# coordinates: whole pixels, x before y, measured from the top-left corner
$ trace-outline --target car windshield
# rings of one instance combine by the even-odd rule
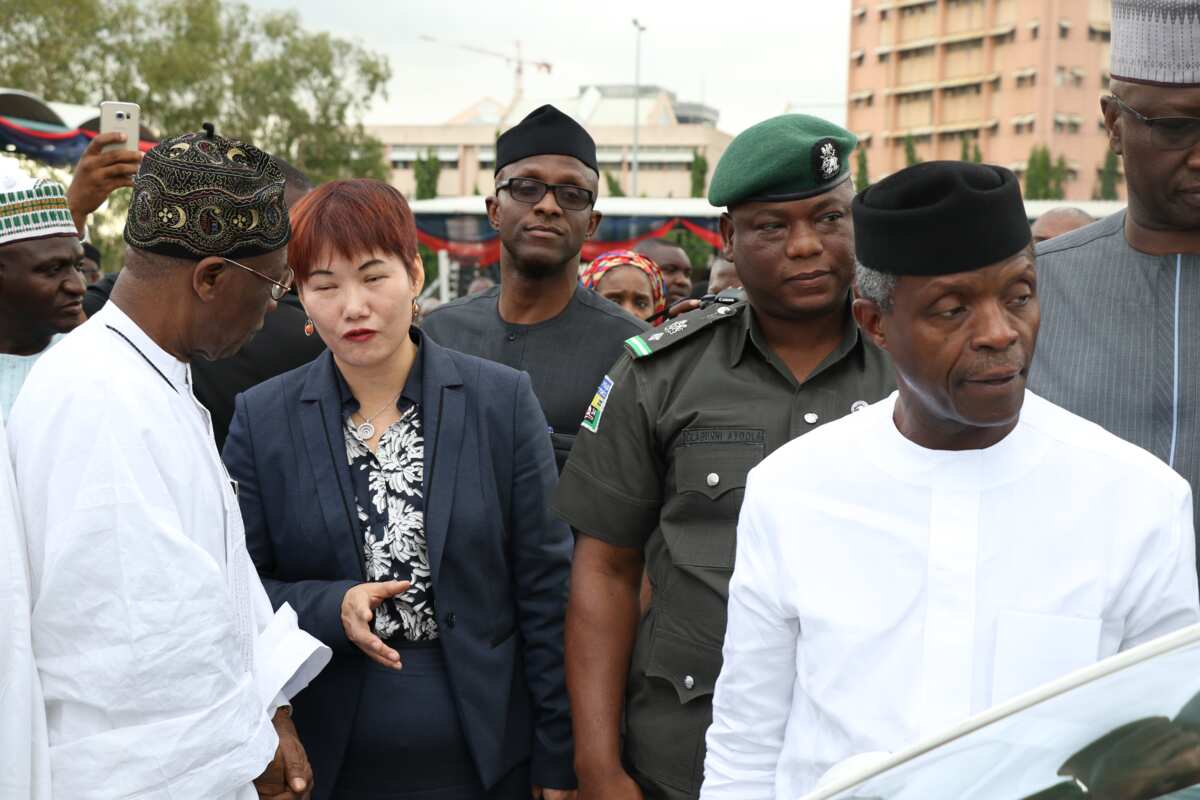
[[[944,797],[959,800],[1062,800],[1100,797],[1130,800],[1158,797],[1200,799],[1200,786],[1192,783],[1196,761],[1200,756],[1200,626],[1193,626],[1113,657],[1026,694],[911,749],[829,779],[803,800],[927,800]]]

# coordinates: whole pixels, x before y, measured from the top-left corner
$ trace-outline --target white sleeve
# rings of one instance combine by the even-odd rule
[[[1198,596],[1192,494],[1188,489],[1170,511],[1151,539],[1147,551],[1134,568],[1135,578],[1127,582],[1125,589],[1132,598],[1120,650],[1125,650],[1200,621],[1200,600]]]
[[[702,800],[774,800],[776,772],[791,709],[799,631],[798,619],[784,609],[776,532],[762,507],[772,500],[757,488],[752,472],[739,519],[735,568],[730,585],[727,629],[723,652],[724,661],[713,698],[713,721],[708,733]]]
[[[25,461],[16,447],[23,508],[41,502],[45,523],[29,526],[31,561],[37,580],[33,621],[35,654],[48,706],[56,710],[50,721],[50,758],[56,795],[77,800],[110,800],[115,797],[222,797],[249,784],[270,761],[276,746],[275,732],[239,650],[234,611],[221,566],[190,538],[167,487],[168,475],[138,436],[116,434],[107,426],[70,439],[42,445],[43,456]]]

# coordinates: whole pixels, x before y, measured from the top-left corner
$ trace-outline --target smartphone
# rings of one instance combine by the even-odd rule
[[[134,151],[138,150],[140,129],[140,107],[134,103],[111,101],[105,101],[100,104],[100,133],[121,132],[126,135],[126,140],[123,144],[117,143],[106,145],[102,151],[125,149]]]

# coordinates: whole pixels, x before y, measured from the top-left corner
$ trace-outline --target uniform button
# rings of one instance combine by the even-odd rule
[[[720,482],[720,476],[716,472],[712,473],[709,473],[706,478],[706,482],[709,487],[716,487]]]
[[[456,623],[456,617],[455,613],[451,611],[446,614],[444,619],[447,628],[454,628]]]
[[[819,416],[814,412],[808,412],[803,417],[804,421],[809,424],[815,424],[819,421]]]
[[[695,685],[695,681],[692,675],[686,675],[684,679],[683,683],[686,689],[689,690],[693,689]]]
[[[856,412],[860,411],[865,408],[869,405],[866,401],[862,400],[858,400],[853,403],[850,408],[851,412]]]
[[[511,341],[515,341],[517,337],[516,333],[514,333],[510,332],[507,336],[507,340],[511,342]]]

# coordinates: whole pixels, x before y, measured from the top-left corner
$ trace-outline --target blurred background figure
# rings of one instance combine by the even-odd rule
[[[1038,217],[1032,225],[1033,239],[1036,244],[1065,234],[1090,224],[1095,221],[1092,217],[1085,212],[1077,208],[1069,206],[1063,206],[1051,210]]]
[[[635,252],[642,254],[653,260],[663,275],[667,291],[667,307],[671,306],[690,296],[692,289],[692,265],[686,251],[677,243],[664,238],[643,240],[633,248]]]
[[[666,287],[663,275],[653,260],[634,251],[628,250],[615,250],[601,254],[586,267],[580,277],[583,286],[596,292],[606,299],[620,306],[636,318],[648,321],[664,312],[666,308]]]
[[[489,277],[483,275],[479,275],[473,279],[468,286],[466,294],[471,295],[483,292],[495,286],[496,282]]]
[[[86,241],[82,243],[84,255],[80,270],[86,286],[90,286],[98,282],[102,277],[102,257],[100,251],[91,243]]]
[[[742,283],[732,262],[718,255],[713,258],[710,268],[707,293],[715,295],[729,289],[742,288]]]

